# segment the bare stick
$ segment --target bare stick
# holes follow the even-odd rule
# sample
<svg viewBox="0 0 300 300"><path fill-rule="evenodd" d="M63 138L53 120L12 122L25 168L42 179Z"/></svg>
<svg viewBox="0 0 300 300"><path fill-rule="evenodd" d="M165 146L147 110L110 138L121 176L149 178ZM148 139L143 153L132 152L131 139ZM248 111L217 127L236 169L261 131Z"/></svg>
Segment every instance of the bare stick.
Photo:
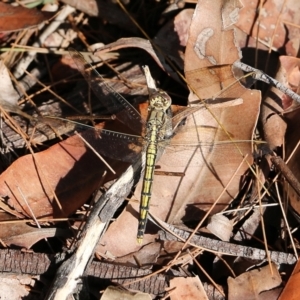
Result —
<svg viewBox="0 0 300 300"><path fill-rule="evenodd" d="M254 68L243 63L238 61L233 64L236 67L246 72L253 72L253 77L255 80L259 80L271 85L275 87L291 98L299 103L300 103L300 96L275 79L266 74L262 71Z"/></svg>

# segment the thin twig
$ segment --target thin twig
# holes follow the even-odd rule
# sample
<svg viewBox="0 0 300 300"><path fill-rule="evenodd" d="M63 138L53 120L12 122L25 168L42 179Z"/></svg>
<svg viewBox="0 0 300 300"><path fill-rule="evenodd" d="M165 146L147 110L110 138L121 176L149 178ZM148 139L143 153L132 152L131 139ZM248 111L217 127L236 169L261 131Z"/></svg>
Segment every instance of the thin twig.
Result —
<svg viewBox="0 0 300 300"><path fill-rule="evenodd" d="M253 72L253 75L252 75L255 80L259 80L275 87L279 90L299 103L300 103L300 95L297 94L275 79L268 75L262 71L245 64L239 61L232 64L236 67L246 72Z"/></svg>

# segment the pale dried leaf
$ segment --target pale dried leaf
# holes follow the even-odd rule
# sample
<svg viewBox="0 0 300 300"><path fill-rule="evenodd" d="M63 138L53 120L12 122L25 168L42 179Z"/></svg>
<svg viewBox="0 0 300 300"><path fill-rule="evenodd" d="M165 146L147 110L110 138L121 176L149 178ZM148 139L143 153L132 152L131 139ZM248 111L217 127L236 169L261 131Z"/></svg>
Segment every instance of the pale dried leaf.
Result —
<svg viewBox="0 0 300 300"><path fill-rule="evenodd" d="M214 215L210 217L209 222L207 226L207 229L213 234L219 238L224 241L229 241L232 233L233 227L233 221L228 219L226 216L222 215Z"/></svg>
<svg viewBox="0 0 300 300"><path fill-rule="evenodd" d="M203 287L202 283L197 275L196 277L182 278L183 277L177 278L173 278L170 282L170 290L174 289L170 294L170 299L173 300L183 300L187 299L191 300L195 299L200 300L207 300L208 298Z"/></svg>
<svg viewBox="0 0 300 300"><path fill-rule="evenodd" d="M0 62L0 80L1 84L0 97L0 103L1 107L9 111L15 111L11 109L9 108L12 107L17 106L17 102L19 98L18 94L14 88L8 71L2 59Z"/></svg>
<svg viewBox="0 0 300 300"><path fill-rule="evenodd" d="M115 257L121 257L136 251L141 247L136 244L136 236L138 224L138 212L132 208L130 203L126 208L115 221L111 224L102 238L101 243L96 246L96 251L100 253L104 253L107 251L111 252ZM146 246L149 242L153 241L153 236L149 237L149 235L145 235L143 242Z"/></svg>
<svg viewBox="0 0 300 300"><path fill-rule="evenodd" d="M0 298L3 299L23 299L29 296L30 296L30 292L28 288L31 287L32 289L36 282L35 281L33 276L31 275L23 274L25 275L19 275L2 273L0 277L0 287L1 285L0 294ZM40 276L36 276L37 279Z"/></svg>
<svg viewBox="0 0 300 300"><path fill-rule="evenodd" d="M233 278L229 277L227 281L228 283L229 294L228 297L229 300L241 299L241 295L244 300L260 299L259 294L263 291L269 290L274 288L280 285L282 281L279 273L275 264L271 263L272 270L272 274L269 265L267 265L261 268L247 272L233 279Z"/></svg>
<svg viewBox="0 0 300 300"><path fill-rule="evenodd" d="M117 287L111 286L109 286L105 291L102 296L101 299L104 300L120 300L118 299L127 300L150 300L152 299L150 295L145 293L139 292L126 291L126 290Z"/></svg>

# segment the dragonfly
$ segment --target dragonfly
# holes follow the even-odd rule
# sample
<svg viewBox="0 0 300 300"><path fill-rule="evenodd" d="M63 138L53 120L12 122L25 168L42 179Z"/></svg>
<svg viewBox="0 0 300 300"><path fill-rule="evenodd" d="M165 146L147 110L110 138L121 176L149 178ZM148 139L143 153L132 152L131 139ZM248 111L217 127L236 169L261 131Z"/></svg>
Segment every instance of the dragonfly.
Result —
<svg viewBox="0 0 300 300"><path fill-rule="evenodd" d="M148 117L145 121L140 114L126 99L113 89L113 88L84 58L82 54L71 48L69 51L78 68L101 103L114 118L135 134L121 132L117 132L104 129L97 130L97 134L100 136L101 146L97 148L97 151L106 156L116 159L132 163L137 160L140 156L145 155L145 168L143 178L143 185L141 194L139 218L137 233L137 243L142 244L146 226L153 185L153 181L155 164L166 148L171 142L174 135L179 128L182 122L187 116L200 110L203 106L188 107L183 111L172 117L171 107L172 101L169 95L165 92L157 89L148 69L145 67L145 72L149 94L149 98ZM190 142L197 140L198 143L197 131L195 131L196 137L190 138Z"/></svg>

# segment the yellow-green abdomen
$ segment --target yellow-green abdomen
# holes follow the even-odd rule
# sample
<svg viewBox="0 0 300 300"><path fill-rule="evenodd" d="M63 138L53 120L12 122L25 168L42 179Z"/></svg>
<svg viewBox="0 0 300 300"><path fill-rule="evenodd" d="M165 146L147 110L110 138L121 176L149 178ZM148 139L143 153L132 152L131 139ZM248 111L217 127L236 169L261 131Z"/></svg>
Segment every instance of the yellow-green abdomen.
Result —
<svg viewBox="0 0 300 300"><path fill-rule="evenodd" d="M144 233L146 227L147 217L149 209L149 205L151 197L152 188L154 171L156 158L157 154L157 141L152 139L154 134L156 137L156 130L151 135L151 141L148 146L146 153L146 163L144 176L143 181L143 185L141 197L140 208L140 213L138 229L137 240L138 243L141 244L143 239Z"/></svg>

